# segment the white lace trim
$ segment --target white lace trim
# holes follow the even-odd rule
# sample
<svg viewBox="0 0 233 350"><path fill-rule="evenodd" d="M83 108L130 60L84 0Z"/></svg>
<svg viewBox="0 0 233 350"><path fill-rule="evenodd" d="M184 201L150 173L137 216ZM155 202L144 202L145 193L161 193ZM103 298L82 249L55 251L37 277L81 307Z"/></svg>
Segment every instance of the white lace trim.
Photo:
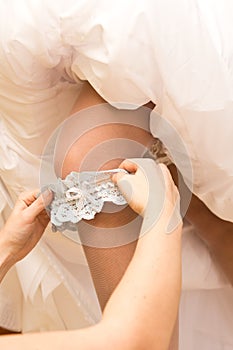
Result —
<svg viewBox="0 0 233 350"><path fill-rule="evenodd" d="M67 229L72 230L77 230L76 224L83 219L90 220L94 218L97 213L101 212L102 209L105 202L111 202L117 205L124 205L127 203L117 187L111 180L112 174L120 172L128 173L122 169L113 169L113 170L94 172L83 172L79 173L75 172L71 172L64 180L58 179L56 183L48 186L48 188L52 190L54 194L54 198L49 208L51 222L54 231L63 231Z"/></svg>

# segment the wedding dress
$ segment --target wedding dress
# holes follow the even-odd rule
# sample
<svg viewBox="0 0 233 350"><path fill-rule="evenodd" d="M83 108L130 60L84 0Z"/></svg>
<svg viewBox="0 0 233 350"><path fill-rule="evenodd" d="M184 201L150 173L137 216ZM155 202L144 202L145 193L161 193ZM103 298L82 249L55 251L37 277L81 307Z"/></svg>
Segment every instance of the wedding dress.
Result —
<svg viewBox="0 0 233 350"><path fill-rule="evenodd" d="M118 108L135 109L150 101L157 105L151 115L151 132L162 140L176 164L183 174L187 184L191 183L193 191L216 215L233 222L233 167L231 151L233 147L233 125L232 121L233 103L233 3L229 0L176 0L152 0L128 2L124 1L82 0L50 1L10 0L0 2L0 128L1 224L3 224L16 197L22 190L37 187L39 183L39 170L43 149L53 131L69 114L82 86L82 80L88 80L94 88L107 102ZM86 261L81 246L61 235L47 232L37 247L7 275L0 287L0 325L9 329L27 331L75 328L96 322L102 317ZM183 252L183 291L180 316L181 332L181 349L190 350L198 349L225 350L233 349L233 340L231 326L233 319L233 294L231 288L211 259L209 252L189 228L185 228ZM182 139L182 147L177 146L176 138ZM190 163L193 173L190 180Z"/></svg>

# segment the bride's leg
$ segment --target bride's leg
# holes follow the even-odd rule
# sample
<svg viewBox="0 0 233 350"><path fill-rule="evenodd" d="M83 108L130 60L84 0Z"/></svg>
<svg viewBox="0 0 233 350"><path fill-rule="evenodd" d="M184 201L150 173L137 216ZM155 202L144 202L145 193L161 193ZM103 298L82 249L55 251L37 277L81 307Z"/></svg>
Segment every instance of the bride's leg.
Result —
<svg viewBox="0 0 233 350"><path fill-rule="evenodd" d="M213 258L219 265L233 287L233 223L223 220L212 213L200 199L192 193L190 204L187 211L185 218L196 228L195 232L202 240L206 245L211 253ZM177 171L174 165L171 165L170 168L174 181L177 183L178 180L177 175ZM185 186L183 182L181 186ZM181 182L183 177L180 177Z"/></svg>
<svg viewBox="0 0 233 350"><path fill-rule="evenodd" d="M111 234L122 236L122 227L124 227L136 218L136 214L128 207L110 215L107 213L100 213L94 219L86 223L96 230L93 234L94 240L97 235L98 227L104 228L104 232L101 233L101 241L104 243L100 245L98 241L90 244L87 240L86 231L82 232L82 225L79 226L79 232L81 240L83 243L84 249L92 276L101 307L103 309L107 301L123 275L134 253L136 242L140 229L139 225L134 226L135 232L125 233L127 236L130 235L130 239L124 238L122 244L117 242L111 245L109 241ZM93 140L98 139L99 142L102 133L100 128L97 130L92 130L83 137L73 144L70 150L67 154L66 158L63 164L62 175L64 178L70 171L78 170L78 164L81 164L82 161L80 153L84 154L86 149L93 147ZM121 161L115 160L108 164L108 169L113 168L118 166ZM106 133L111 133L111 126L106 126L103 135ZM120 131L120 126L114 126L119 134ZM124 127L122 131L126 131Z"/></svg>
<svg viewBox="0 0 233 350"><path fill-rule="evenodd" d="M134 253L137 242L136 238L133 242L116 247L100 248L84 245L84 249L92 276L101 307L103 310L113 291L121 279ZM104 133L98 135L92 130L81 139L77 143L73 145L71 149L67 154L66 158L63 164L62 174L64 178L71 170L80 170L77 165L81 164L83 155L91 148L94 147L95 141L101 142L105 142L105 135L107 134L109 139L114 138L114 132L116 132L115 136L124 138L133 134L137 141L143 144L147 144L145 140L150 140L153 138L145 132L136 128L132 132L132 126L128 127L131 128L128 132L124 126L121 131L120 128L115 126L115 131L111 130L111 126L106 126ZM72 112L75 112L83 108L104 102L90 87L90 86L86 84ZM127 210L123 215L117 216L112 215L110 220L105 218L102 213L96 217L97 225L112 227L118 227L120 223L123 223L125 219L131 220L133 213ZM119 162L115 165L111 164L110 168L117 167ZM81 241L82 239L82 232L81 234Z"/></svg>
<svg viewBox="0 0 233 350"><path fill-rule="evenodd" d="M107 302L113 291L116 287L120 281L129 263L132 258L136 246L135 242L119 247L111 248L96 248L84 246L84 250L87 258L91 273L95 287L102 310L103 310Z"/></svg>

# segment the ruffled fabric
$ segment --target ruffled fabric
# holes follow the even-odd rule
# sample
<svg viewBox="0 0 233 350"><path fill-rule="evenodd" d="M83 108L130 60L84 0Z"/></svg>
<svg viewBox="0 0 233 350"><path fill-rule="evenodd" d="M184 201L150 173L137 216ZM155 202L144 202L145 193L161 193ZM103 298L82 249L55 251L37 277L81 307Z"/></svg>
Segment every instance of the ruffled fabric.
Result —
<svg viewBox="0 0 233 350"><path fill-rule="evenodd" d="M56 3L55 9L51 1L47 2L18 1L0 2L0 106L0 174L1 178L0 189L0 219L1 227L9 215L10 209L21 191L39 187L39 172L43 150L53 130L68 116L82 85L77 77L69 76L69 72L65 68L71 58L70 49L61 44L58 12L69 4L62 1ZM0 287L0 326L16 331L31 331L79 328L95 322L100 318L100 310L91 280L89 270L81 248L75 244L65 243L69 240L64 238L63 245L72 252L71 256L76 257L71 263L64 253L60 258L61 249L58 238L54 240L52 249L49 245L51 233L49 231L40 244L34 251L9 272Z"/></svg>
<svg viewBox="0 0 233 350"><path fill-rule="evenodd" d="M118 108L136 108L152 100L157 106L151 116L151 132L161 139L190 185L190 158L193 172L193 191L218 215L233 222L233 193L232 142L233 82L232 69L233 35L231 14L233 9L231 0L178 0L136 1L132 2L99 0L86 1L82 0L50 1L10 0L0 2L0 119L0 174L4 187L1 199L1 225L9 213L7 202L14 201L19 192L39 185L40 156L49 137L58 124L68 116L81 87L81 80L88 80L104 99ZM0 325L15 330L29 331L71 328L78 328L97 321L100 317L100 312L83 253L76 244L63 237L48 233L38 247L10 273L0 286ZM229 327L232 323L232 291L200 242L194 236L188 235L184 240L184 292L181 308L182 350L201 349L226 350L233 349L232 332ZM156 113L161 115L165 123L165 129L158 121ZM12 293L16 287L18 294ZM183 142L176 143L177 138Z"/></svg>
<svg viewBox="0 0 233 350"><path fill-rule="evenodd" d="M193 350L201 349L228 350L233 349L232 325L233 317L233 288L217 265L212 259L210 253L207 248L195 233L194 229L190 226L185 225L182 240L182 291L179 316L180 330L180 339L179 350L186 350L188 349Z"/></svg>
<svg viewBox="0 0 233 350"><path fill-rule="evenodd" d="M233 348L232 326L233 304L233 289L217 264L213 261L207 248L197 236L191 226L186 226L183 233L182 266L183 282L179 316L180 330L180 341L179 348L182 350L190 349L191 350L202 349L229 350Z"/></svg>
<svg viewBox="0 0 233 350"><path fill-rule="evenodd" d="M186 182L193 185L193 190L207 205L216 214L226 220L233 221L233 173L231 157L233 125L232 121L233 103L233 78L232 71L233 35L231 15L233 3L229 0L220 1L180 0L175 3L171 0L150 1L126 3L122 0L114 4L106 1L90 2L85 7L84 16L79 17L80 5L74 6L61 17L61 26L62 40L74 49L71 69L79 78L88 80L105 100L119 108L135 108L151 100L157 105L151 117L151 130L154 136L160 138L176 160L178 167L186 176ZM161 115L165 125L171 123L171 130L167 133L158 123L156 114ZM176 147L176 135L183 141L185 148L180 154ZM187 170L190 160L193 174L188 176ZM187 163L182 160L186 155L185 151L188 155ZM95 6L94 12L89 8ZM93 16L86 16L90 12Z"/></svg>
<svg viewBox="0 0 233 350"><path fill-rule="evenodd" d="M232 287L228 286L229 287L213 289L185 291L182 293L180 309L180 349L184 350L188 349L193 350L199 349L230 350L233 348L232 330L232 314L233 310L232 293Z"/></svg>
<svg viewBox="0 0 233 350"><path fill-rule="evenodd" d="M148 102L157 100L161 93L161 79L157 65L156 57L152 42L153 38L153 29L151 19L155 20L156 10L152 5L151 1L142 2L137 1L132 4L121 0L115 3L107 1L89 1L85 3L85 9L80 17L80 4L76 3L71 9L61 16L61 32L63 42L72 47L74 51L71 69L80 79L88 80L99 94L107 101L113 105L123 108L135 108ZM153 66L153 73L150 71Z"/></svg>
<svg viewBox="0 0 233 350"><path fill-rule="evenodd" d="M72 323L74 328L80 328L97 322L100 317L100 312L95 294L93 290L92 283L87 263L82 255L82 251L78 253L78 245L76 248L79 259L75 259L76 267L75 277L72 274L72 268L69 272L69 263L62 262L53 252L54 249L57 255L56 243L51 250L47 242L42 241L37 248L32 251L27 257L16 266L18 277L23 291L24 301L28 304L35 310L42 310L45 314L41 321L37 316L35 319L41 330L48 328L48 330L54 329L68 329ZM63 319L63 313L59 310L66 310L65 304L70 309L70 319ZM31 316L29 313L25 319L25 322L30 324L30 330L33 330L33 317L30 323ZM47 319L48 315L53 319L52 323ZM83 282L83 274L85 270L85 282ZM24 332L29 330L24 327ZM86 287L89 284L88 293ZM46 322L47 326L42 324ZM66 300L63 300L66 296Z"/></svg>

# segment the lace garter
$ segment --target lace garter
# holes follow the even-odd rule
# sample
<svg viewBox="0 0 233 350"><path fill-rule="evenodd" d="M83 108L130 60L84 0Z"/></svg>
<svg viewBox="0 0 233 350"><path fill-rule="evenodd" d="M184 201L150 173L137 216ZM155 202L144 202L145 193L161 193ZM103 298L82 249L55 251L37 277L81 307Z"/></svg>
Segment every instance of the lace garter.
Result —
<svg viewBox="0 0 233 350"><path fill-rule="evenodd" d="M117 205L125 205L127 203L117 187L111 180L112 175L119 172L128 173L123 169L115 169L111 170L94 172L72 172L63 180L59 178L56 183L52 184L47 187L53 192L53 200L48 208L52 225L52 229L56 232L57 230L61 232L67 229L73 231L77 230L76 224L83 219L90 220L94 218L96 214L101 212L105 202L111 202Z"/></svg>

